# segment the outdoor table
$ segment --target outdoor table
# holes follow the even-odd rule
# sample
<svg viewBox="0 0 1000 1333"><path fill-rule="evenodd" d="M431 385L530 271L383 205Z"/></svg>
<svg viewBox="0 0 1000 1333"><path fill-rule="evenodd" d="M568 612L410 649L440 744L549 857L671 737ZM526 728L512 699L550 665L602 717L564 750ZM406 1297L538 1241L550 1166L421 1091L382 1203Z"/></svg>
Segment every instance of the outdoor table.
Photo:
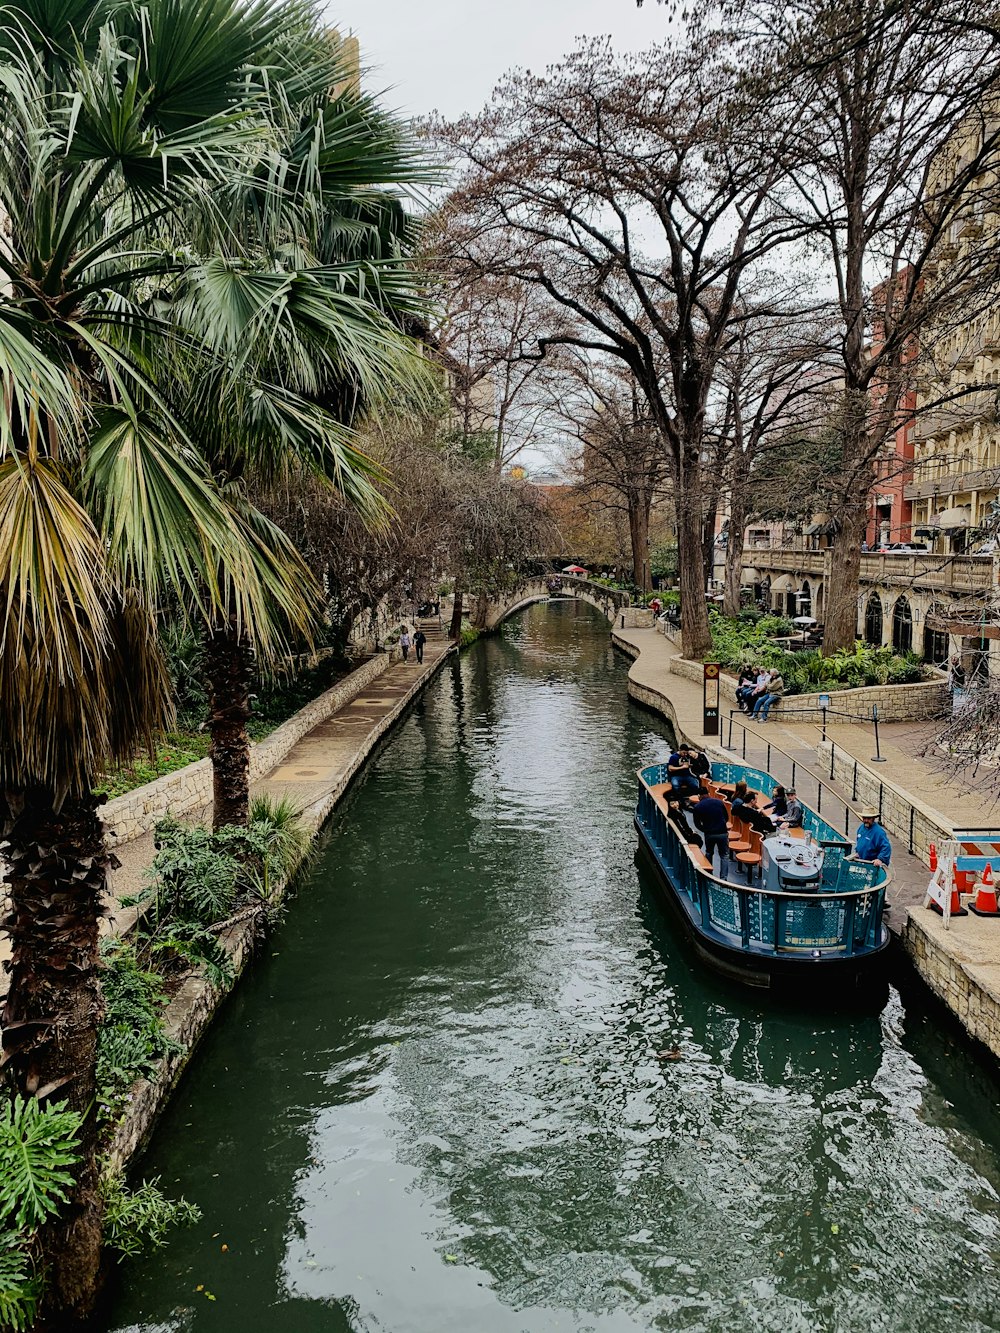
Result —
<svg viewBox="0 0 1000 1333"><path fill-rule="evenodd" d="M823 863L823 849L802 839L790 838L783 834L777 834L764 840L762 850L762 884L765 889L773 892L785 890L790 891L817 888L821 880Z"/></svg>

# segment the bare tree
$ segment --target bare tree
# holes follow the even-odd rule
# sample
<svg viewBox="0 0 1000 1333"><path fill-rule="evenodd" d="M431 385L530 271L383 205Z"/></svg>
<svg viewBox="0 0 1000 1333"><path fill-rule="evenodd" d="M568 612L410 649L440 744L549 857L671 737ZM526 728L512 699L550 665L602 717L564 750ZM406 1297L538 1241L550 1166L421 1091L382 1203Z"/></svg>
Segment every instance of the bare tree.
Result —
<svg viewBox="0 0 1000 1333"><path fill-rule="evenodd" d="M737 295L745 274L800 227L781 212L775 191L786 161L782 146L788 128L768 121L759 100L732 100L727 41L718 33L682 50L662 46L640 56L618 59L603 41L585 45L541 77L520 73L507 76L482 116L430 127L458 164L459 178L448 207L465 228L470 258L483 237L502 236L506 272L541 287L578 326L542 337L540 347L563 344L623 360L642 392L668 458L677 508L684 652L701 657L710 649L702 540L706 413L720 355L732 337Z"/></svg>
<svg viewBox="0 0 1000 1333"><path fill-rule="evenodd" d="M994 108L1000 70L1000 33L969 0L791 0L751 0L745 5L724 6L744 35L742 95L782 104L791 133L782 145L785 202L790 214L809 234L812 252L825 263L833 283L840 320L838 354L844 377L836 423L841 461L829 505L836 525L833 560L838 574L828 591L824 651L835 651L854 642L861 553L874 461L899 423L900 408L917 367L907 351L916 339L925 355L930 337L969 319L993 300L1000 269L1000 250L982 220L997 208L1000 123ZM873 345L869 333L877 320L883 336Z"/></svg>
<svg viewBox="0 0 1000 1333"><path fill-rule="evenodd" d="M553 411L562 417L568 434L576 439L580 447L578 462L579 489L590 505L603 510L621 510L627 523L633 582L638 590L648 593L652 587L650 560L650 516L654 504L664 493L669 469L662 438L651 416L647 400L626 366L620 361L579 353L563 358L566 372L553 382Z"/></svg>

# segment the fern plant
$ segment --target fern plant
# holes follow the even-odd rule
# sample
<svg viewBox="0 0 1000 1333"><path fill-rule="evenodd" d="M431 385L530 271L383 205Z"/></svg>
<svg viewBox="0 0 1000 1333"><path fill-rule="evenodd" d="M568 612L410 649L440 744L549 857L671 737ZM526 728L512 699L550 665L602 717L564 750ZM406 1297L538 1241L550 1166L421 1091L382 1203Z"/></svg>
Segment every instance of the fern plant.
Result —
<svg viewBox="0 0 1000 1333"><path fill-rule="evenodd" d="M144 1182L135 1189L130 1188L120 1174L102 1179L102 1193L105 1201L104 1236L106 1245L123 1257L134 1257L149 1249L165 1245L168 1231L176 1227L193 1225L201 1219L201 1209L184 1199L171 1200L160 1191L158 1178Z"/></svg>

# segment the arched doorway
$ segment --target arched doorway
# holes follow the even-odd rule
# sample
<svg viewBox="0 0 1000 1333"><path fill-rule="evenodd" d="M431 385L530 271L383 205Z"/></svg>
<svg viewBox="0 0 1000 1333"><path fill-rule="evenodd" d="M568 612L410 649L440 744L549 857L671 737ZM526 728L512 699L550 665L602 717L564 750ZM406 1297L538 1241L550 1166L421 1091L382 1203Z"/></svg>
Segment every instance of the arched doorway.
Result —
<svg viewBox="0 0 1000 1333"><path fill-rule="evenodd" d="M923 638L923 658L928 663L942 669L947 669L950 653L950 640L948 632L932 628L933 621L935 616L943 616L945 610L938 604L933 602L926 617Z"/></svg>
<svg viewBox="0 0 1000 1333"><path fill-rule="evenodd" d="M892 624L892 645L895 652L900 653L912 650L912 614L908 600L905 596L900 596L893 607Z"/></svg>
<svg viewBox="0 0 1000 1333"><path fill-rule="evenodd" d="M865 641L871 646L881 646L883 639L883 610L881 600L877 593L872 593L868 599L865 614Z"/></svg>

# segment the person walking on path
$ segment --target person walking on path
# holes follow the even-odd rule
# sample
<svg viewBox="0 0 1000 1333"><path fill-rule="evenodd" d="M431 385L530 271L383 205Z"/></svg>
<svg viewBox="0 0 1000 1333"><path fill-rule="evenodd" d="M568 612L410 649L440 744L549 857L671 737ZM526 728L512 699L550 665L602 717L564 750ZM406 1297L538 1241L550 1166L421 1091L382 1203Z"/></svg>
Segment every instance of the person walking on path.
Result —
<svg viewBox="0 0 1000 1333"><path fill-rule="evenodd" d="M424 646L426 642L426 637L421 628L418 628L413 637L413 642L417 664L423 664Z"/></svg>
<svg viewBox="0 0 1000 1333"><path fill-rule="evenodd" d="M402 627L399 641L404 665L408 660L408 656L412 641L407 625L403 625Z"/></svg>
<svg viewBox="0 0 1000 1333"><path fill-rule="evenodd" d="M714 853L718 849L720 865L720 876L724 879L728 879L727 862L729 854L728 827L729 814L724 803L716 797L702 796L692 798L694 806L693 813L693 822L703 835L705 842L705 855L714 866Z"/></svg>
<svg viewBox="0 0 1000 1333"><path fill-rule="evenodd" d="M769 681L754 706L753 711L754 719L761 724L767 722L769 711L773 704L783 697L785 690L785 685L779 670L775 669L770 672Z"/></svg>
<svg viewBox="0 0 1000 1333"><path fill-rule="evenodd" d="M863 861L886 867L890 864L892 851L890 840L884 829L879 822L878 812L870 807L861 811L862 823L858 828L854 848L848 859Z"/></svg>

